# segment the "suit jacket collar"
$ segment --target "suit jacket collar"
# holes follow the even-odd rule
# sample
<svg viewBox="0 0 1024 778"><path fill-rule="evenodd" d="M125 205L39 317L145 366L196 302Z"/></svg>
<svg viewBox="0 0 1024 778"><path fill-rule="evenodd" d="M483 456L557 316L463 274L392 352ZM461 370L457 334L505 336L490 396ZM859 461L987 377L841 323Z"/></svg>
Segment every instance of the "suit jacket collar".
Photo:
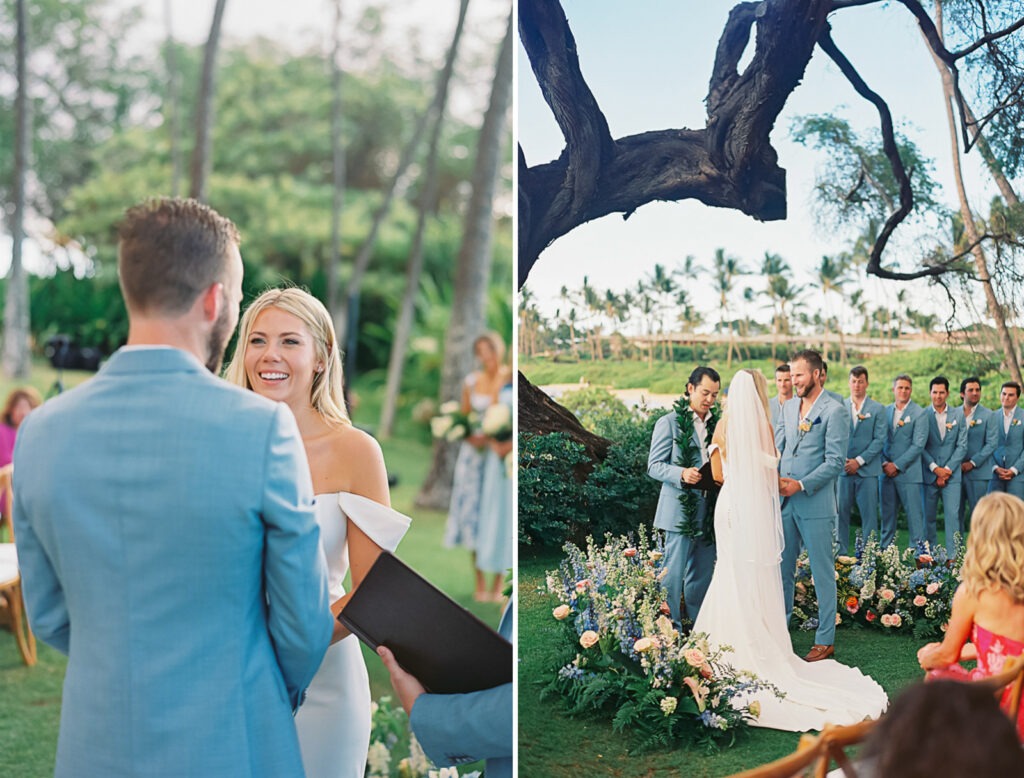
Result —
<svg viewBox="0 0 1024 778"><path fill-rule="evenodd" d="M204 365L192 354L181 349L157 347L153 348L142 348L120 349L112 355L101 371L113 375L147 373L200 372L211 375Z"/></svg>

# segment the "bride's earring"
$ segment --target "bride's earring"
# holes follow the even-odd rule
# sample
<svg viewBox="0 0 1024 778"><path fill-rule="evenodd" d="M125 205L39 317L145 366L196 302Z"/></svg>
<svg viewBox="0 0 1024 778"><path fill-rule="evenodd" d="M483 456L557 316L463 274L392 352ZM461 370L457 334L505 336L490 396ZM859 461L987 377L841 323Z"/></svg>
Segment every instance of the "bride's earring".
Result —
<svg viewBox="0 0 1024 778"><path fill-rule="evenodd" d="M324 369L325 368L321 365L319 365L316 369L316 373L322 373Z"/></svg>

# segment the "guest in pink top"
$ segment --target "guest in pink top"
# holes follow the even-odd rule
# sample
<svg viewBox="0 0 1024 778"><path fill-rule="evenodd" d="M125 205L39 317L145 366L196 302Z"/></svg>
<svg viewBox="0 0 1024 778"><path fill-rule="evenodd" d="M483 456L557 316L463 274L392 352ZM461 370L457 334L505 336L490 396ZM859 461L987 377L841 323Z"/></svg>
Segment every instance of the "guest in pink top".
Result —
<svg viewBox="0 0 1024 778"><path fill-rule="evenodd" d="M13 389L8 396L2 413L0 417L0 468L12 463L13 452L17 430L24 418L35 408L42 404L42 399L38 391L33 386ZM0 514L4 511L5 502L2 490L0 490Z"/></svg>
<svg viewBox="0 0 1024 778"><path fill-rule="evenodd" d="M925 679L946 678L969 680L997 674L1003 670L1007 658L1024 653L1024 553L1024 501L1008 493L993 492L979 500L973 516L961 578L962 582L954 596L952 611L943 642L927 644L917 652L920 666L928 672ZM1024 743L1024 717L1019 716L1017 723L1018 736ZM977 659L977 667L968 671L958 661ZM1001 702L1005 707L1009 696L1008 690Z"/></svg>

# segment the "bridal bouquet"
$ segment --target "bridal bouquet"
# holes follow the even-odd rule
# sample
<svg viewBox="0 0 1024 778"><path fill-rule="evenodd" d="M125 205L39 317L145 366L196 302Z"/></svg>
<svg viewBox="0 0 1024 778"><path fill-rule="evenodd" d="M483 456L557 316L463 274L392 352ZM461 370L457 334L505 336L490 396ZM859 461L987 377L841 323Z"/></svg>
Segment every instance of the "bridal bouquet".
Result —
<svg viewBox="0 0 1024 778"><path fill-rule="evenodd" d="M461 404L457 401L449 401L439 406L439 414L431 419L430 424L433 437L439 439L443 439L449 442L455 442L464 439L478 423L478 417L475 412L463 413L461 409Z"/></svg>
<svg viewBox="0 0 1024 778"><path fill-rule="evenodd" d="M500 442L511 440L513 430L512 408L504 403L495 403L486 410L481 421L481 431L486 435Z"/></svg>
<svg viewBox="0 0 1024 778"><path fill-rule="evenodd" d="M684 736L714 747L722 737L731 737L759 715L759 702L747 700L753 693L775 689L748 672L734 670L725 659L731 648L712 646L704 635L681 636L672 626L660 584L662 551L658 544L651 548L642 527L635 545L631 538L606 536L603 547L588 538L585 552L572 544L565 545L566 557L558 569L547 574L547 590L559 600L551 615L563 625L564 655L545 692L562 696L573 714L590 709L614 711L613 728L617 731L629 730L635 735L637 750L668 746Z"/></svg>

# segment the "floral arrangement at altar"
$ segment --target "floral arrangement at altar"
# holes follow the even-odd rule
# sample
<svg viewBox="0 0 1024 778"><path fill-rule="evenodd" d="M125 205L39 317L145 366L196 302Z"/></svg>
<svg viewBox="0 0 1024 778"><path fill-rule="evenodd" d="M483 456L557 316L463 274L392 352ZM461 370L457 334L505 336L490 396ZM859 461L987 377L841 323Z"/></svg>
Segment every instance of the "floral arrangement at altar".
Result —
<svg viewBox="0 0 1024 778"><path fill-rule="evenodd" d="M480 778L479 770L460 774L457 767L436 767L425 754L409 727L408 717L400 705L394 704L390 696L386 695L371 703L371 741L368 752L365 778Z"/></svg>
<svg viewBox="0 0 1024 778"><path fill-rule="evenodd" d="M558 569L547 574L547 591L559 599L551 617L561 623L565 649L562 661L552 669L552 678L545 692L563 697L571 713L598 711L612 713L614 731L629 731L635 737L635 751L667 746L684 737L713 749L724 739L731 739L759 715L759 702L747 700L753 693L777 690L748 672L734 670L727 662L728 646L711 646L704 635L681 636L670 620L660 584L663 553L659 543L651 546L642 527L637 538L606 536L603 546L588 538L585 551L570 543L564 546L566 557Z"/></svg>
<svg viewBox="0 0 1024 778"><path fill-rule="evenodd" d="M883 550L872 533L866 542L858 535L855 556L837 556L835 562L837 589L837 623L892 632L911 633L917 638L941 637L950 616L953 596L958 585L965 547L959 542L957 554L950 557L943 545L933 551L925 544L902 550L893 544ZM805 553L798 559L793 612L795 622L802 630L817 629L817 600L807 558Z"/></svg>

